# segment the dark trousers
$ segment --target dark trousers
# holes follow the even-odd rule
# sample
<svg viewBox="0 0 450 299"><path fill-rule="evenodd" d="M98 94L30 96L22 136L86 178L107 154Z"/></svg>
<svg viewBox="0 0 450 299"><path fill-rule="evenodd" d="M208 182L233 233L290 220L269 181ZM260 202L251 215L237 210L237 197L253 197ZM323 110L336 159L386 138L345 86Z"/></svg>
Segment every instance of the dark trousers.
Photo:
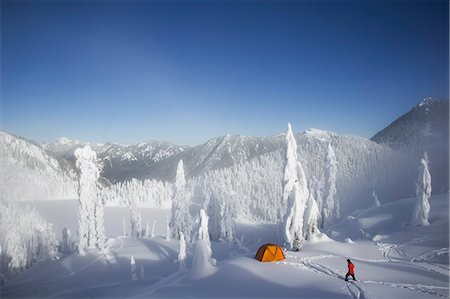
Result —
<svg viewBox="0 0 450 299"><path fill-rule="evenodd" d="M346 282L347 281L349 276L350 276L354 279L352 280L356 280L355 275L348 272L345 277Z"/></svg>

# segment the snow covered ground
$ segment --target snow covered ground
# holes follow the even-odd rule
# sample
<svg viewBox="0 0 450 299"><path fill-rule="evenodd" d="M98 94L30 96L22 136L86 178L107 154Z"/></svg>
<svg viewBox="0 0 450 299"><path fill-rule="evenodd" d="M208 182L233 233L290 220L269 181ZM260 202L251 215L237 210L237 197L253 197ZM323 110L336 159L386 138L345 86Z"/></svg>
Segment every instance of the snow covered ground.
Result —
<svg viewBox="0 0 450 299"><path fill-rule="evenodd" d="M286 252L286 260L273 263L261 263L254 259L258 246L266 242L277 242L280 238L278 225L238 224L237 237L242 244L212 243L213 256L217 261L214 271L202 279L193 279L190 270L194 244L187 244L188 263L187 270L179 271L176 261L178 253L178 241L166 241L164 235L168 210L142 209L143 222L157 220L156 237L134 239L122 236L122 223L124 216L129 227L129 210L125 208L105 208L105 225L110 251L102 255L93 249L84 256L74 254L41 262L7 282L1 291L2 298L28 298L32 297L65 298L235 298L280 298L287 297L322 298L432 298L449 296L449 198L447 194L431 197L430 225L425 227L412 226L410 222L416 199L405 199L354 213L327 231L328 236L315 243L307 244L298 252ZM36 201L31 202L46 219L54 224L55 231L60 232L64 226L75 231L77 215L76 201L65 200L56 202ZM344 282L347 257L354 261L357 281ZM131 280L130 262L131 255L136 260L138 280Z"/></svg>

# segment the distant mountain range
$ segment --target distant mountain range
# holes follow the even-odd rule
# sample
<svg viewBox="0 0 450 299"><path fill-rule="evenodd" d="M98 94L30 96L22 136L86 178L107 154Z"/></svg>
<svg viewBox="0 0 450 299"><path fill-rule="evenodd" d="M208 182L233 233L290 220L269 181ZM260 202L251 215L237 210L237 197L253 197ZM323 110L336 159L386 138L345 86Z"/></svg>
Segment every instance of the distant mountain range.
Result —
<svg viewBox="0 0 450 299"><path fill-rule="evenodd" d="M183 159L188 178L200 175L208 171L228 167L237 163L241 163L270 152L282 150L285 142L283 134L267 137L232 136L228 135L211 139L204 144L193 147L179 146L168 142L154 141L143 142L135 145L122 145L114 143L94 144L62 137L54 142L40 146L22 138L17 137L1 131L0 148L8 153L6 166L1 173L2 177L11 177L10 173L18 173L7 167L21 168L21 173L25 173L31 168L34 172L37 168L43 176L55 177L56 173L64 177L63 181L74 181L75 176L73 151L77 148L89 144L97 154L103 165L102 175L105 184L127 181L133 178L141 180L149 178L172 181L175 175L176 165L180 159ZM435 179L439 188L448 189L448 183L449 117L448 113L449 105L448 101L429 99L422 100L418 105L371 138L371 141L364 138L353 138L352 142L364 141L365 147L369 147L374 143L394 149L406 148L416 156L422 155L424 150L429 152ZM301 134L296 134L297 139L300 143L304 140L303 136L326 140L331 136L338 136L338 134L313 129ZM16 177L15 181L20 183L20 177ZM67 190L66 194L74 193Z"/></svg>

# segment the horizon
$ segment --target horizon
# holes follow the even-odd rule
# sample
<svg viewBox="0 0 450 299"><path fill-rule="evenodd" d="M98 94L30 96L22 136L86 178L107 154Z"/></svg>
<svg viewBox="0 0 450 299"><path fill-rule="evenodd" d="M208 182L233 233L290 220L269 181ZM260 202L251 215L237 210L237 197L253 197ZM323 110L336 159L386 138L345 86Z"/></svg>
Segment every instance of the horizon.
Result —
<svg viewBox="0 0 450 299"><path fill-rule="evenodd" d="M98 2L72 1L68 2L7 0L1 2L1 77L2 85L1 120L2 130L41 143L50 143L61 137L93 143L137 144L146 140L166 141L179 145L195 146L225 134L260 137L281 134L289 121L297 132L303 132L310 127L369 139L427 97L448 100L448 1L385 2L359 1L318 2L302 1L276 2L186 2L122 1Z"/></svg>
<svg viewBox="0 0 450 299"><path fill-rule="evenodd" d="M170 143L177 146L188 147L193 147L205 144L211 140L228 136L234 136L254 138L260 138L277 136L286 132L286 128L277 133L269 135L257 135L232 134L226 133L222 135L212 136L200 143L191 145L185 144L179 144L174 142L170 140L163 140L147 138L134 143L123 143L117 142L113 140L109 140L102 142L97 141L80 139L69 136L62 136L58 137L53 140L45 141L43 142L29 138L26 136L17 135L13 132L9 132L3 131L14 136L24 138L31 141L38 143L40 145L50 144L58 141L62 139L66 139L69 141L77 141L83 143L94 144L98 145L113 144L117 144L123 146L133 146L137 145L141 143L160 142ZM286 122L286 127L290 124L293 129L293 134L303 134L310 130L316 130L323 131L340 135L350 135L358 137L365 138L369 140L377 134L396 121L396 120L416 107L418 107L420 103L428 99L449 102L449 99L439 99L428 97L421 100L414 106L409 110L397 117L384 127L378 130L373 136L367 137L354 134L345 133L328 130L317 128L310 127L299 131L295 129L291 122Z"/></svg>

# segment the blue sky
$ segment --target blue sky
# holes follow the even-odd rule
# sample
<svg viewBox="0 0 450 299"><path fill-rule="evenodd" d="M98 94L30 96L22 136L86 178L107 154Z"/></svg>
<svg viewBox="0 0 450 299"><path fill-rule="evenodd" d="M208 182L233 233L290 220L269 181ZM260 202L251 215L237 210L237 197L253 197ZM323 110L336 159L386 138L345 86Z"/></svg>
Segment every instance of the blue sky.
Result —
<svg viewBox="0 0 450 299"><path fill-rule="evenodd" d="M20 1L2 0L1 5L2 129L38 141L50 141L62 136L100 142L110 141L131 144L150 139L167 140L179 144L195 145L226 133L260 136L278 134L291 122L296 132L312 127L370 137L415 105L424 97L448 98L448 1L247 1Z"/></svg>

